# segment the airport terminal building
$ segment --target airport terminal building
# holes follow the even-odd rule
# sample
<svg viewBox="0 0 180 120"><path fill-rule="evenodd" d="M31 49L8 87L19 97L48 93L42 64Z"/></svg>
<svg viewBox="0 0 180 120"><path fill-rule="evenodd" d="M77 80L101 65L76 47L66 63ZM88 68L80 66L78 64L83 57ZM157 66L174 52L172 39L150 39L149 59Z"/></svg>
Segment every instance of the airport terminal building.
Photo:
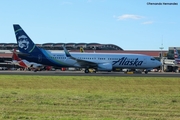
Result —
<svg viewBox="0 0 180 120"><path fill-rule="evenodd" d="M160 60L162 57L167 59L165 60L173 60L174 58L174 49L173 47L169 47L169 50L133 50L124 50L119 46L113 44L109 44L91 43L45 43L43 44L36 44L38 47L43 48L47 50L54 51L59 51L63 52L63 45L66 46L67 50L68 50L71 52L80 52L80 48L83 48L85 52L90 53L94 52L99 53L130 53L139 54L143 54L155 57L155 58ZM7 61L11 61L12 59L12 53L13 49L14 49L18 50L18 46L17 43L0 43L0 63ZM180 51L180 47L177 47L177 50ZM2 65L1 63L0 65Z"/></svg>
<svg viewBox="0 0 180 120"><path fill-rule="evenodd" d="M116 45L112 44L108 44L92 43L45 43L43 44L36 44L38 47L43 48L47 50L56 51L63 51L63 47L61 46L65 45L67 49L71 52L80 52L80 48L82 47L83 48L85 52L89 52L104 53L131 53L144 54L152 56L158 58L161 53L161 52L165 53L169 52L165 50L164 51L158 50L124 50L120 47ZM14 49L18 49L17 43L0 43L0 58L11 58L13 48Z"/></svg>

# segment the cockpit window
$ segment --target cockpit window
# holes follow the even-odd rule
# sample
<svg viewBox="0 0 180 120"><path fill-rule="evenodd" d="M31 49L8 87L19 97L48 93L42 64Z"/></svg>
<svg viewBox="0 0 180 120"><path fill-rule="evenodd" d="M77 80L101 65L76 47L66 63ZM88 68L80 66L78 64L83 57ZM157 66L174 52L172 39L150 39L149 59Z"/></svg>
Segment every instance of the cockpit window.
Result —
<svg viewBox="0 0 180 120"><path fill-rule="evenodd" d="M154 61L155 59L156 58L152 58L150 59Z"/></svg>

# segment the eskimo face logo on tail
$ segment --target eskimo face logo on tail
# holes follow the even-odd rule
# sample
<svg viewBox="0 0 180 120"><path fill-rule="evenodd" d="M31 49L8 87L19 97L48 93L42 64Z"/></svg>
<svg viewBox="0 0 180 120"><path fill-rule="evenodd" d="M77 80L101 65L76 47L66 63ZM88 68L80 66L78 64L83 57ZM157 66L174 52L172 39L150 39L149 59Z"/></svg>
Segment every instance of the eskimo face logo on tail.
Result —
<svg viewBox="0 0 180 120"><path fill-rule="evenodd" d="M23 49L26 50L28 49L29 45L28 37L24 35L22 35L18 37L18 46Z"/></svg>

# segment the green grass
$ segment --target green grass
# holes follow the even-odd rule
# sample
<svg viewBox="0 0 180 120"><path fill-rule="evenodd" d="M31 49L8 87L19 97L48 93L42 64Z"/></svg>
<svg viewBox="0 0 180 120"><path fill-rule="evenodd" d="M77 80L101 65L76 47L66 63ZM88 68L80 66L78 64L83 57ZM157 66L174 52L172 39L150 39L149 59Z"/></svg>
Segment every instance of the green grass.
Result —
<svg viewBox="0 0 180 120"><path fill-rule="evenodd" d="M146 77L96 77L84 76L80 77L56 76L22 76L14 75L10 76L2 75L0 77L0 119L4 120L5 119L12 120L22 119L53 120L60 120L58 119L67 120L115 120L119 119L130 120L139 120L143 119L152 120L176 120L180 119L180 78Z"/></svg>

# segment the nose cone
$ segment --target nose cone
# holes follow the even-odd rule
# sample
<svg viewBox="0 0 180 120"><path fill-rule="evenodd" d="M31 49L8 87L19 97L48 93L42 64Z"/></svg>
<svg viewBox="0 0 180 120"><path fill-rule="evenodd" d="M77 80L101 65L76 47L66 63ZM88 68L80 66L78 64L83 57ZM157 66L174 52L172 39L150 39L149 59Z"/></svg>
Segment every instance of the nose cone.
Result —
<svg viewBox="0 0 180 120"><path fill-rule="evenodd" d="M157 67L161 66L163 64L161 62L157 60L156 63L157 63Z"/></svg>

